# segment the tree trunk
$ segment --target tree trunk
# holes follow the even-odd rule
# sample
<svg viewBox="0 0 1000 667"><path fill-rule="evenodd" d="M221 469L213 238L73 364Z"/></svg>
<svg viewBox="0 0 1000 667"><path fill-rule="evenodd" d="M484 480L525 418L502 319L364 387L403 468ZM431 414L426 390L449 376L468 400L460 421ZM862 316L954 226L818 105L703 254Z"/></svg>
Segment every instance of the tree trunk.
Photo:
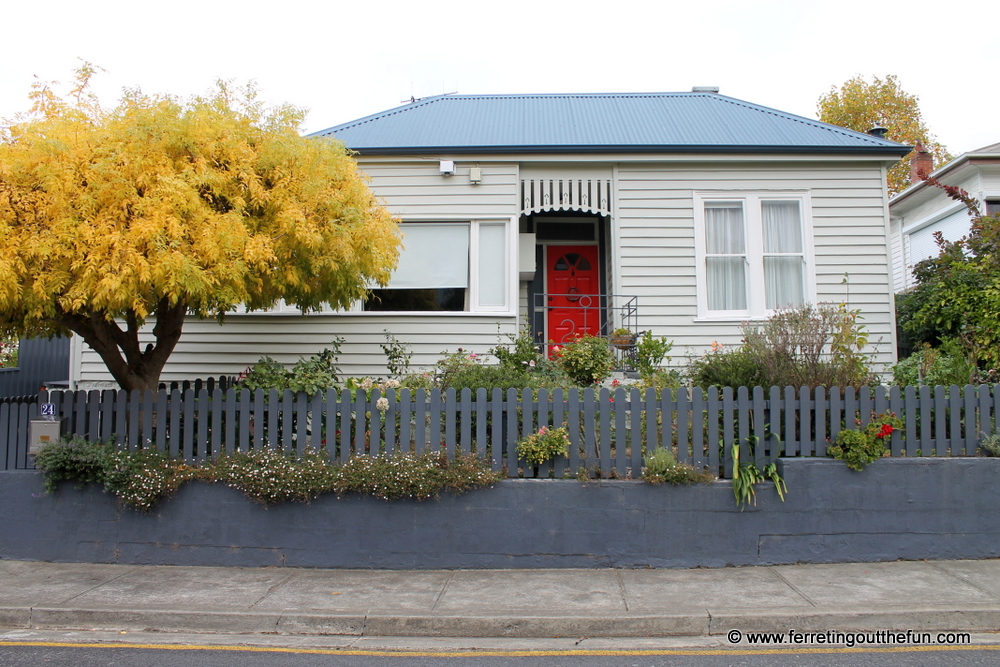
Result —
<svg viewBox="0 0 1000 667"><path fill-rule="evenodd" d="M186 305L181 301L173 305L165 298L158 303L155 314L156 322L153 329L154 343L148 344L144 350L140 348L139 337L140 322L132 311L125 315L126 328L122 328L118 321L106 317L103 313L81 314L64 314L59 317L59 322L81 337L99 355L121 388L127 391L157 390L162 370L180 338L186 312Z"/></svg>

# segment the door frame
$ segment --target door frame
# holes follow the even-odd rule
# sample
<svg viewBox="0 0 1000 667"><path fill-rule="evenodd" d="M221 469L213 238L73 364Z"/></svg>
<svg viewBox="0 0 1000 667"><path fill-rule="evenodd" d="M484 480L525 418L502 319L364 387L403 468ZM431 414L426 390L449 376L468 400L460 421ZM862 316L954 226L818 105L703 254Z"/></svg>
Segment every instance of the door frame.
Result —
<svg viewBox="0 0 1000 667"><path fill-rule="evenodd" d="M546 270L546 246L596 245L598 249L598 283L601 300L601 327L607 327L606 297L608 290L610 272L614 269L609 254L608 234L612 224L611 216L595 214L574 215L569 210L558 215L558 219L569 221L573 218L584 220L593 218L596 229L596 241L584 241L572 239L553 239L537 240L535 246L535 263L538 268L534 279L527 283L527 318L537 345L546 346L548 339L548 322L544 312L538 313L535 309L536 295L548 293ZM534 232L534 216L528 216L526 225L521 231Z"/></svg>
<svg viewBox="0 0 1000 667"><path fill-rule="evenodd" d="M544 294L550 294L552 289L549 283L549 270L550 250L554 248L565 248L592 247L596 249L595 256L596 284L597 290L596 294L589 295L597 300L592 306L597 309L598 323L598 334L604 329L606 317L604 306L603 281L604 271L600 245L598 242L551 241L544 243L542 255L544 261L542 265L544 290ZM546 309L544 319L544 337L546 346L552 337L550 324L551 310ZM566 341L555 341L554 345L563 345Z"/></svg>

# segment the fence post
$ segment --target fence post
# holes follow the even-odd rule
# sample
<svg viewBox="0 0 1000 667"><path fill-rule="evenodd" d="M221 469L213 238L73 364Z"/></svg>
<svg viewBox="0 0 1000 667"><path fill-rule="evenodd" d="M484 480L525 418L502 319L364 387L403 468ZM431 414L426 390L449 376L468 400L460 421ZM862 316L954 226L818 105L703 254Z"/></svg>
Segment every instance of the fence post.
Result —
<svg viewBox="0 0 1000 667"><path fill-rule="evenodd" d="M505 405L506 421L506 446L508 466L508 477L518 478L519 474L519 464L516 449L519 436L517 414L517 390L512 388L508 388Z"/></svg>

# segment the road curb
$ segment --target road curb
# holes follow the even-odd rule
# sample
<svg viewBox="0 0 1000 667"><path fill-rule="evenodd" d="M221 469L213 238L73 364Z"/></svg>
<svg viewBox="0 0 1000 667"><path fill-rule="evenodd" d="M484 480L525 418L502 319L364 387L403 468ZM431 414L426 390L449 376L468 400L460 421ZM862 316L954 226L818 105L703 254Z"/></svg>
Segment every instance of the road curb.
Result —
<svg viewBox="0 0 1000 667"><path fill-rule="evenodd" d="M843 609L807 611L800 609L784 611L746 610L709 613L622 615L607 617L518 615L488 615L454 616L386 614L326 614L322 613L146 609L0 608L0 626L13 629L216 633L393 637L417 637L421 636L535 638L578 637L674 637L721 636L734 629L746 632L786 632L792 629L802 632L901 630L930 631L993 632L1000 630L1000 607L984 605L978 608L942 608L861 610Z"/></svg>

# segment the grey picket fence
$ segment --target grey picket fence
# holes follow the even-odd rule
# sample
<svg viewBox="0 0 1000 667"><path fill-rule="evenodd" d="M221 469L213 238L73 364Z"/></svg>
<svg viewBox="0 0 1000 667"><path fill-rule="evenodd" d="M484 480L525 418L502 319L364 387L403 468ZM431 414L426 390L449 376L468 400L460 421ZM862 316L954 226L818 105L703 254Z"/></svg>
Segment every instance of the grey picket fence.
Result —
<svg viewBox="0 0 1000 667"><path fill-rule="evenodd" d="M1000 430L1000 384L962 387L850 388L691 389L657 392L623 388L517 391L394 390L365 392L333 389L313 395L231 389L167 390L146 393L117 391L42 392L39 400L54 403L68 433L94 440L112 440L125 449L154 447L194 463L224 453L268 446L301 453L308 448L325 451L332 461L342 461L358 453L424 452L471 453L486 458L495 469L505 469L510 477L564 477L585 469L591 476L633 478L640 476L643 454L656 447L670 447L680 460L731 478L733 466L731 444L741 442L759 463L783 456L825 456L827 444L843 429L866 423L873 413L896 412L906 427L892 434L889 445L892 456L975 456L982 436ZM516 441L544 427L566 426L571 440L569 455L535 468L517 459ZM7 435L6 469L32 467L27 452L27 421L38 409L29 403L0 405L0 437Z"/></svg>
<svg viewBox="0 0 1000 667"><path fill-rule="evenodd" d="M32 467L28 455L28 431L30 420L37 416L39 395L35 394L28 396L8 397L0 398L0 444L0 466L0 470L22 469Z"/></svg>

